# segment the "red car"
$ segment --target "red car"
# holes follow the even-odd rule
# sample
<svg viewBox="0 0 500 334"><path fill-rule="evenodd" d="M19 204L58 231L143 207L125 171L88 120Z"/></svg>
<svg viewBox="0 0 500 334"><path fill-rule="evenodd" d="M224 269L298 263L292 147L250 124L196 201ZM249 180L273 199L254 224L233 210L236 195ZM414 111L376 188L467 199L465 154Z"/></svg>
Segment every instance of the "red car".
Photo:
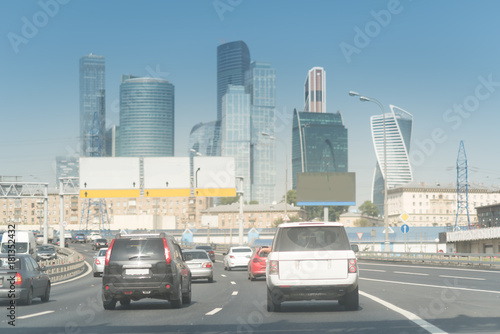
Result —
<svg viewBox="0 0 500 334"><path fill-rule="evenodd" d="M269 248L264 246L256 249L256 250L249 262L248 267L248 280L255 281L257 277L266 277L266 271L267 257L270 252L259 252L264 248Z"/></svg>

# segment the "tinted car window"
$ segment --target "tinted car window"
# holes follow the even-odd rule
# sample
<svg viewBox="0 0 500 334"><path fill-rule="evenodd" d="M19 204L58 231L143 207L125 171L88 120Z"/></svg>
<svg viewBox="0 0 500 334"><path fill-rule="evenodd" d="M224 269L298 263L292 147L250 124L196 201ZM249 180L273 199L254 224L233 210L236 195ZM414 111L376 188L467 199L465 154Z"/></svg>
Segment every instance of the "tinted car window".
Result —
<svg viewBox="0 0 500 334"><path fill-rule="evenodd" d="M108 240L104 239L96 239L96 242L102 242L100 243L105 242Z"/></svg>
<svg viewBox="0 0 500 334"><path fill-rule="evenodd" d="M191 259L203 259L201 260L209 259L208 254L205 252L196 252L184 251L183 253L191 256Z"/></svg>
<svg viewBox="0 0 500 334"><path fill-rule="evenodd" d="M55 248L52 246L41 246L37 249L40 251L55 251Z"/></svg>
<svg viewBox="0 0 500 334"><path fill-rule="evenodd" d="M28 247L27 243L20 242L16 242L15 245L15 249L17 253L24 253L27 251ZM3 243L1 247L1 252L4 253L8 253L9 248L7 243Z"/></svg>
<svg viewBox="0 0 500 334"><path fill-rule="evenodd" d="M163 241L162 239L149 239L145 240L123 239L116 239L111 254L110 261L121 261L138 260L146 258L152 260L165 260Z"/></svg>
<svg viewBox="0 0 500 334"><path fill-rule="evenodd" d="M233 249L232 251L233 253L246 252L252 252L252 250L250 249Z"/></svg>
<svg viewBox="0 0 500 334"><path fill-rule="evenodd" d="M98 256L105 256L107 251L107 249L101 249L98 254Z"/></svg>
<svg viewBox="0 0 500 334"><path fill-rule="evenodd" d="M0 269L6 269L10 270L10 264L7 257L0 257ZM20 262L19 258L16 258L14 264L14 269L20 270Z"/></svg>
<svg viewBox="0 0 500 334"><path fill-rule="evenodd" d="M297 227L281 229L276 241L274 249L276 251L295 251L318 250L350 250L347 236L342 228L338 227L309 227Z"/></svg>

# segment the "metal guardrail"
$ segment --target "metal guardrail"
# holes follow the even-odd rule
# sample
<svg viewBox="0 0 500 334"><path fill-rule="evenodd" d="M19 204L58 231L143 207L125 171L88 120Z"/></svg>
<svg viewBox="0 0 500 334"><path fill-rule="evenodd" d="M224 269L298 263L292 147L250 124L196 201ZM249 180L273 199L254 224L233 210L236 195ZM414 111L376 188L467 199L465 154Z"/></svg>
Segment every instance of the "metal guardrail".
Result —
<svg viewBox="0 0 500 334"><path fill-rule="evenodd" d="M357 253L358 259L363 260L389 261L398 262L424 263L440 265L463 266L489 268L496 269L500 269L500 255L498 254L457 253L425 253L391 252L375 252L361 251Z"/></svg>
<svg viewBox="0 0 500 334"><path fill-rule="evenodd" d="M85 268L84 256L76 251L66 248L58 248L58 254L65 255L55 260L48 260L39 262L40 265L46 268L46 273L49 275L51 282L55 282L70 278L75 276L81 273Z"/></svg>

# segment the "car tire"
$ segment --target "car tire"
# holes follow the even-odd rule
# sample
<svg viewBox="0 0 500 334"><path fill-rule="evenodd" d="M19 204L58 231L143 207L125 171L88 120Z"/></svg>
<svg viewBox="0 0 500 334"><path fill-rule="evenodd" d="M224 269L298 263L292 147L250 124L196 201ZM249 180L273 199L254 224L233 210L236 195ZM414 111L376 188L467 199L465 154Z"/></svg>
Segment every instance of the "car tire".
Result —
<svg viewBox="0 0 500 334"><path fill-rule="evenodd" d="M343 306L344 304L346 310L350 311L354 311L359 309L359 290L357 286L356 289L345 295L343 299Z"/></svg>
<svg viewBox="0 0 500 334"><path fill-rule="evenodd" d="M24 300L23 299L23 304L26 305L30 305L32 304L33 294L33 287L30 287Z"/></svg>
<svg viewBox="0 0 500 334"><path fill-rule="evenodd" d="M182 307L183 300L182 287L180 283L179 284L178 295L178 299L171 299L170 302L172 306L172 308L178 309Z"/></svg>
<svg viewBox="0 0 500 334"><path fill-rule="evenodd" d="M113 298L106 300L103 296L103 308L106 310L113 310L115 309L117 300Z"/></svg>
<svg viewBox="0 0 500 334"><path fill-rule="evenodd" d="M227 270L230 271L231 271L231 268L228 264Z"/></svg>
<svg viewBox="0 0 500 334"><path fill-rule="evenodd" d="M94 272L93 275L94 277L98 277L101 275L97 272Z"/></svg>
<svg viewBox="0 0 500 334"><path fill-rule="evenodd" d="M185 304L190 304L191 302L192 293L191 290L191 280L189 281L188 292L184 293L183 294L182 299L182 303Z"/></svg>
<svg viewBox="0 0 500 334"><path fill-rule="evenodd" d="M251 274L250 275L250 280L252 281L256 281L256 277Z"/></svg>
<svg viewBox="0 0 500 334"><path fill-rule="evenodd" d="M129 306L131 302L131 299L129 298L125 298L120 300L120 305L125 306Z"/></svg>
<svg viewBox="0 0 500 334"><path fill-rule="evenodd" d="M270 312L280 312L281 310L281 303L277 303L273 300L271 292L267 288L267 311Z"/></svg>
<svg viewBox="0 0 500 334"><path fill-rule="evenodd" d="M212 276L208 278L208 283L213 283L213 276Z"/></svg>
<svg viewBox="0 0 500 334"><path fill-rule="evenodd" d="M41 301L44 302L48 302L50 298L50 294L51 288L50 282L49 281L45 290L45 292L43 296L41 296Z"/></svg>

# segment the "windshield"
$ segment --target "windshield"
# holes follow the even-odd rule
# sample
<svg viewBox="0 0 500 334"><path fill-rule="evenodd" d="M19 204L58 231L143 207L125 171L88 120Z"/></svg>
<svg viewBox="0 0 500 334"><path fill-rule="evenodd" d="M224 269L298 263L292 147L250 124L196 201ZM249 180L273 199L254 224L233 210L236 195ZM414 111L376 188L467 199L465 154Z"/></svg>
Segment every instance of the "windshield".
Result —
<svg viewBox="0 0 500 334"><path fill-rule="evenodd" d="M38 249L38 251L55 251L55 248L52 246L40 246Z"/></svg>
<svg viewBox="0 0 500 334"><path fill-rule="evenodd" d="M274 246L274 251L289 251L324 250L350 250L349 243L347 236L343 227L337 227L329 226L327 227L301 227L283 228L279 230Z"/></svg>
<svg viewBox="0 0 500 334"><path fill-rule="evenodd" d="M15 245L14 250L15 248L16 253L27 253L28 251L28 244L26 243L20 242L16 242ZM1 246L1 253L8 253L9 249L13 249L11 248L9 248L7 243L3 243Z"/></svg>

